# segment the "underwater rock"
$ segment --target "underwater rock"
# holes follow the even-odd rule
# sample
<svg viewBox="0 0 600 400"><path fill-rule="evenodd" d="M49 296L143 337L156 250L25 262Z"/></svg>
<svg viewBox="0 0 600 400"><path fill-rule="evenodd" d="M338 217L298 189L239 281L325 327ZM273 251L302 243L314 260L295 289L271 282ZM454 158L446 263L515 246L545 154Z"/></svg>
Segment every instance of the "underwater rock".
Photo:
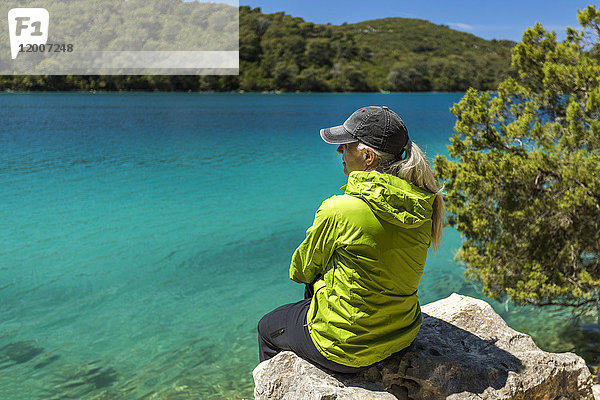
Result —
<svg viewBox="0 0 600 400"><path fill-rule="evenodd" d="M0 348L0 370L12 366L12 365L25 363L33 359L44 352L44 348L37 347L35 341L20 341L11 343Z"/></svg>
<svg viewBox="0 0 600 400"><path fill-rule="evenodd" d="M530 336L511 329L497 313L484 301L456 294L423 307L423 325L416 340L405 350L357 374L337 374L318 367L290 352L283 352L257 366L253 372L255 384L255 399L285 400L401 399L424 400L446 399L453 400L558 399L593 400L592 377L583 359L572 353L548 353L538 348Z"/></svg>
<svg viewBox="0 0 600 400"><path fill-rule="evenodd" d="M64 364L56 373L53 383L50 388L52 395L47 397L53 399L93 399L95 395L102 396L117 382L119 375L115 367L102 365L102 360L93 361L79 364ZM106 398L117 398L114 396L110 396Z"/></svg>
<svg viewBox="0 0 600 400"><path fill-rule="evenodd" d="M59 355L53 355L44 358L39 362L32 367L35 369L39 369L44 368L54 362L61 358L60 357Z"/></svg>

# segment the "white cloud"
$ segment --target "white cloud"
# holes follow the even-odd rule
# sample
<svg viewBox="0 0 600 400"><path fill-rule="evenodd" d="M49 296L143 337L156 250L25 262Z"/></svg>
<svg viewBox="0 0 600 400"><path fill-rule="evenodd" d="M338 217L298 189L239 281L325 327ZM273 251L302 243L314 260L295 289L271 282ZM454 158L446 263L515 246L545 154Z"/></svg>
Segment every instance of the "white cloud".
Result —
<svg viewBox="0 0 600 400"><path fill-rule="evenodd" d="M463 30L473 30L476 29L472 26L464 23L456 22L451 22L446 24L450 26L450 27Z"/></svg>

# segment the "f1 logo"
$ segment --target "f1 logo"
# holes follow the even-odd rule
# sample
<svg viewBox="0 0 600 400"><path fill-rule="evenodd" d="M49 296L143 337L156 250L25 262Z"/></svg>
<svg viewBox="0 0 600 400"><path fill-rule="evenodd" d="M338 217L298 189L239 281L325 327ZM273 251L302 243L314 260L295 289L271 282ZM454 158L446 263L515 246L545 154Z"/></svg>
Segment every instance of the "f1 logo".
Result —
<svg viewBox="0 0 600 400"><path fill-rule="evenodd" d="M15 8L8 11L8 19L11 47L11 55L12 59L16 58L23 46L38 44L36 45L46 44L48 38L49 18L49 14L47 10L43 8Z"/></svg>

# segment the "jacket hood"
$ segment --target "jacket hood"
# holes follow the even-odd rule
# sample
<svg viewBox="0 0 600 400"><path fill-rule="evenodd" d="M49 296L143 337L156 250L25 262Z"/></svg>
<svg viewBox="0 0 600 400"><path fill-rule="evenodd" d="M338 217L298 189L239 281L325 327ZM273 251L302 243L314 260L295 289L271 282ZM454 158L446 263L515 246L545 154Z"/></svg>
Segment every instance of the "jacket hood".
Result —
<svg viewBox="0 0 600 400"><path fill-rule="evenodd" d="M390 223L407 228L415 228L432 219L432 206L435 198L435 194L422 189L401 178L392 175L371 171L352 171L349 176L347 185L341 188L347 194L361 199L366 202L378 217Z"/></svg>

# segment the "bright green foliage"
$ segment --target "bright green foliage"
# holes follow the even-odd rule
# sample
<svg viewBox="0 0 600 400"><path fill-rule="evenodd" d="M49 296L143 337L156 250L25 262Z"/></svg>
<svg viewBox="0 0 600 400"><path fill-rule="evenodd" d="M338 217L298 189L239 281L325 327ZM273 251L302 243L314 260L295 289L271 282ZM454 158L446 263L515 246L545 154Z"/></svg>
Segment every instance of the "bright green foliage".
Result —
<svg viewBox="0 0 600 400"><path fill-rule="evenodd" d="M467 265L466 276L482 283L485 294L498 299L508 296L515 303L542 305L558 304L585 307L600 304L600 66L596 57L600 19L600 11L591 6L579 13L579 20L585 30L568 29L568 39L557 44L555 33L548 33L539 23L524 32L522 41L512 51L512 65L518 74L500 83L497 94L470 89L451 110L457 119L449 151L450 158L436 156L435 167L440 177L445 181L450 225L455 226L466 239L456 258Z"/></svg>

